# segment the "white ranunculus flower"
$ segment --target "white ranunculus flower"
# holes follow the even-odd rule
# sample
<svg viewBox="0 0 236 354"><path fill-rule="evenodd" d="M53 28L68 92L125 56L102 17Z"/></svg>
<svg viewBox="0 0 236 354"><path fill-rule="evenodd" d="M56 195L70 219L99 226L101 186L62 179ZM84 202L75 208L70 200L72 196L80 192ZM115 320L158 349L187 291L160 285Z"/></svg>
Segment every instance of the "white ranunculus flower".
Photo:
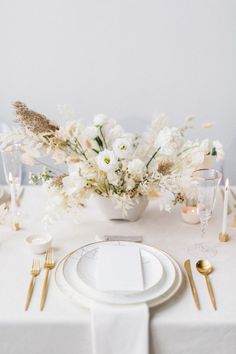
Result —
<svg viewBox="0 0 236 354"><path fill-rule="evenodd" d="M105 150L100 152L97 157L97 162L98 166L102 171L107 172L112 169L114 169L117 165L117 160L113 152L113 151L105 149Z"/></svg>
<svg viewBox="0 0 236 354"><path fill-rule="evenodd" d="M127 138L120 138L116 139L113 145L113 150L115 154L118 158L129 158L132 154L134 150L134 148L131 140Z"/></svg>
<svg viewBox="0 0 236 354"><path fill-rule="evenodd" d="M80 176L78 172L75 171L75 172L70 173L70 175L63 178L62 182L63 182L64 191L69 195L71 195L75 193L79 193L82 188L86 185L86 181Z"/></svg>
<svg viewBox="0 0 236 354"><path fill-rule="evenodd" d="M216 151L217 155L217 160L225 159L224 158L224 153L223 146L221 142L217 140L213 141L213 144L212 144Z"/></svg>
<svg viewBox="0 0 236 354"><path fill-rule="evenodd" d="M176 151L180 149L183 143L183 137L179 129L174 127L170 128L168 127L164 127L160 132L157 137L155 142L155 146L156 148L160 148L161 153L165 155L171 155L175 153Z"/></svg>
<svg viewBox="0 0 236 354"><path fill-rule="evenodd" d="M132 174L133 175L138 176L142 175L144 168L144 162L138 158L128 162L128 172Z"/></svg>
<svg viewBox="0 0 236 354"><path fill-rule="evenodd" d="M108 120L107 116L103 114L98 114L94 116L94 120L93 121L95 126L103 126Z"/></svg>

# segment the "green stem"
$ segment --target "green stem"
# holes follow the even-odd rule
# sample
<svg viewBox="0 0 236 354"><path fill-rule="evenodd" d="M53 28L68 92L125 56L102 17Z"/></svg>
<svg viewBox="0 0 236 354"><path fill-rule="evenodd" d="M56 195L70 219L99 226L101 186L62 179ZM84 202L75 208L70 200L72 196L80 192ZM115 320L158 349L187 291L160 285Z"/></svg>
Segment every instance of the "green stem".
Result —
<svg viewBox="0 0 236 354"><path fill-rule="evenodd" d="M102 129L102 126L99 127L99 128L101 135L102 138L104 143L105 148L107 149L107 145L105 139Z"/></svg>
<svg viewBox="0 0 236 354"><path fill-rule="evenodd" d="M192 146L188 148L185 149L177 154L177 156L179 156L185 152L192 149L199 147L199 143L198 145Z"/></svg>
<svg viewBox="0 0 236 354"><path fill-rule="evenodd" d="M159 151L160 151L161 147L160 146L157 150L152 156L146 165L146 168L148 168L151 162L156 156Z"/></svg>
<svg viewBox="0 0 236 354"><path fill-rule="evenodd" d="M78 146L70 141L68 141L68 145L69 144L68 146L72 149L73 152L79 153L78 152L87 160L88 160L87 155L86 157L85 151L84 151L82 146L78 140L76 140L76 141L79 146Z"/></svg>

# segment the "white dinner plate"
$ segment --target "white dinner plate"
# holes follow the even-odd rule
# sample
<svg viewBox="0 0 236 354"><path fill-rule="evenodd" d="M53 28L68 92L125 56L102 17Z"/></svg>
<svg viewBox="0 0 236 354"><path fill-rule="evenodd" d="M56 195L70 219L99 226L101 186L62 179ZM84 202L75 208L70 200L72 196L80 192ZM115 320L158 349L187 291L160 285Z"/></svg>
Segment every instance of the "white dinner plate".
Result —
<svg viewBox="0 0 236 354"><path fill-rule="evenodd" d="M141 248L140 253L142 267L142 271L144 284L144 291L150 289L154 286L160 282L163 276L163 268L161 263L158 258L148 251ZM96 248L84 253L80 258L77 263L77 270L78 276L85 286L89 287L96 290L96 271L98 264L98 252L99 246ZM138 291L132 292L129 291L129 293L135 293ZM121 292L125 294L125 291Z"/></svg>
<svg viewBox="0 0 236 354"><path fill-rule="evenodd" d="M84 307L89 308L96 302L105 302L97 300L92 296L92 297L84 293L83 291L79 292L68 284L64 277L63 272L64 262L68 260L72 256L74 252L71 252L70 254L61 259L57 265L55 272L55 282L58 288L66 298L76 304ZM169 259L174 266L175 271L176 275L174 282L170 288L166 292L159 296L153 298L146 302L150 308L161 304L165 302L175 295L179 289L181 285L182 281L182 273L180 268L176 261L172 257L168 255L164 252L159 250L160 253Z"/></svg>
<svg viewBox="0 0 236 354"><path fill-rule="evenodd" d="M172 262L168 256L161 251L145 245L132 243L130 242L110 241L109 244L122 245L129 244L146 250L158 257L163 267L163 276L161 280L157 285L146 291L133 294L127 293L109 293L101 292L86 286L84 284L78 277L77 272L77 265L78 261L86 252L94 250L95 255L98 247L98 243L91 244L80 248L71 253L65 260L63 264L62 270L65 282L70 287L80 295L97 301L114 304L132 304L146 302L150 301L166 293L173 285L176 277L176 270ZM99 244L105 243L103 241Z"/></svg>
<svg viewBox="0 0 236 354"><path fill-rule="evenodd" d="M77 250L64 262L63 271L64 277L68 284L77 291L93 298L98 301L115 304L134 304L148 301L157 296L160 296L166 292L172 285L175 279L176 274L174 266L170 260L158 250L146 245L134 243L117 241L110 241L106 242L103 242L103 244L107 243L119 246L123 246L127 244L146 250L155 255L161 263L163 268L163 275L160 282L158 284L147 291L132 293L102 292L87 286L81 281L77 275L77 262L88 252L90 252L90 256L96 264L98 249L97 243L88 245ZM91 267L87 269L92 271L97 267Z"/></svg>

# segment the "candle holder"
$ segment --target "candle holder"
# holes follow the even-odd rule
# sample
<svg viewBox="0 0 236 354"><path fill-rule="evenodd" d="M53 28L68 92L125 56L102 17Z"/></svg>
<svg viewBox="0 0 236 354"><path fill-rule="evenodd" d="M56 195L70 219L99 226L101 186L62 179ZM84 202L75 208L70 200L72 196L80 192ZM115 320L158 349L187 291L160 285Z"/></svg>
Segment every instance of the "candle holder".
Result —
<svg viewBox="0 0 236 354"><path fill-rule="evenodd" d="M12 222L12 230L15 231L19 231L20 229L20 224L18 222L14 222L13 224Z"/></svg>
<svg viewBox="0 0 236 354"><path fill-rule="evenodd" d="M180 209L182 219L185 223L192 224L197 224L201 222L197 213L197 204L196 200L192 198L193 199L186 198L185 201L185 205L181 207L181 211Z"/></svg>
<svg viewBox="0 0 236 354"><path fill-rule="evenodd" d="M225 242L229 241L230 237L228 233L222 233L222 231L219 235L219 238L220 242Z"/></svg>
<svg viewBox="0 0 236 354"><path fill-rule="evenodd" d="M199 217L197 213L197 209L196 206L185 206L181 208L181 215L184 222L190 224L199 224L200 222L200 221Z"/></svg>

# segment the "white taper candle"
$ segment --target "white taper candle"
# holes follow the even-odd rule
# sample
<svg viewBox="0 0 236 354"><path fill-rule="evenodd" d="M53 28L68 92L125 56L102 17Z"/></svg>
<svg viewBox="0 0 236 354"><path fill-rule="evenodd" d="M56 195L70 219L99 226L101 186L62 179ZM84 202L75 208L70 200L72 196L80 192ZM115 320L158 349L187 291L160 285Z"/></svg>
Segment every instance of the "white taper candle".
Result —
<svg viewBox="0 0 236 354"><path fill-rule="evenodd" d="M224 204L223 213L222 230L222 234L225 234L227 229L227 223L228 207L229 191L229 181L230 180L226 179L224 193Z"/></svg>

